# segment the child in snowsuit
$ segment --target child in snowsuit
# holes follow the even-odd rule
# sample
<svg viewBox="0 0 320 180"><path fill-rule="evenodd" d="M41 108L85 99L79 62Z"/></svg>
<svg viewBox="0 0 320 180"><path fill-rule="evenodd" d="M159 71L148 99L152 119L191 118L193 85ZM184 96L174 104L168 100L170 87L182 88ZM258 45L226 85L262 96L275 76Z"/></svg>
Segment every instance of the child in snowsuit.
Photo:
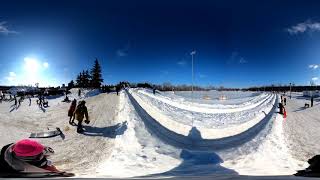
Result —
<svg viewBox="0 0 320 180"><path fill-rule="evenodd" d="M69 124L72 124L70 125L74 124L74 121L71 121L75 110L76 108L77 101L75 98L72 102L70 107L68 111L68 116L70 117L69 122Z"/></svg>
<svg viewBox="0 0 320 180"><path fill-rule="evenodd" d="M28 139L24 139L14 143L8 144L2 148L0 156L0 172L7 173L24 173L41 172L45 173L46 172L61 172L54 167L51 162L48 157L55 152L49 147L44 146L38 142L33 140Z"/></svg>
<svg viewBox="0 0 320 180"><path fill-rule="evenodd" d="M84 118L85 115L86 119L85 122L87 125L90 121L88 115L87 107L85 105L85 101L83 100L84 101L80 101L75 111L74 112L73 118L72 120L73 122L75 118L76 119L78 120L77 132L80 133L84 131L82 127L82 122Z"/></svg>

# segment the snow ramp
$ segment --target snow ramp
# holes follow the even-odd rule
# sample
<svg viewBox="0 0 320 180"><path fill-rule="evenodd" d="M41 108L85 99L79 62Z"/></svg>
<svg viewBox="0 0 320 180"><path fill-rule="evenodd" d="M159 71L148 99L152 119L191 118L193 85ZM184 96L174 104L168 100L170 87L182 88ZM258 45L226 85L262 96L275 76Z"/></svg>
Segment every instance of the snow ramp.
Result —
<svg viewBox="0 0 320 180"><path fill-rule="evenodd" d="M127 94L133 106L143 121L145 125L150 131L152 133L158 136L162 140L168 143L173 146L184 149L193 150L216 150L227 149L233 147L238 146L247 142L254 138L266 125L272 117L276 108L275 104L267 115L266 113L265 116L260 121L250 128L245 131L235 135L221 138L213 139L206 139L202 138L201 133L196 127L192 127L187 135L181 134L169 129L151 116L139 103L130 92L126 91ZM278 102L277 96L275 102Z"/></svg>

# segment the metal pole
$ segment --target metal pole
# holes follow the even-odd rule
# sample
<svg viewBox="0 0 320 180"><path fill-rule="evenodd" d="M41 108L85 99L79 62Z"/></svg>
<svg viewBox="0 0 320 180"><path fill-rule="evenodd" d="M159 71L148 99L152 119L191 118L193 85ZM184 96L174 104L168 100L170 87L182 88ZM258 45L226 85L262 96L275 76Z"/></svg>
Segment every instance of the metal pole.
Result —
<svg viewBox="0 0 320 180"><path fill-rule="evenodd" d="M192 59L192 95L193 93L194 80L194 76L193 73L194 75L193 62L193 57L194 53L193 52L191 53Z"/></svg>
<svg viewBox="0 0 320 180"><path fill-rule="evenodd" d="M194 57L193 56L195 55L196 51L192 51L191 53L192 61L192 103L193 101L193 97L194 83L194 64L193 66ZM192 116L192 126L193 128L194 121ZM192 111L192 115L193 117L193 113Z"/></svg>
<svg viewBox="0 0 320 180"><path fill-rule="evenodd" d="M291 98L291 82L290 84L290 100Z"/></svg>

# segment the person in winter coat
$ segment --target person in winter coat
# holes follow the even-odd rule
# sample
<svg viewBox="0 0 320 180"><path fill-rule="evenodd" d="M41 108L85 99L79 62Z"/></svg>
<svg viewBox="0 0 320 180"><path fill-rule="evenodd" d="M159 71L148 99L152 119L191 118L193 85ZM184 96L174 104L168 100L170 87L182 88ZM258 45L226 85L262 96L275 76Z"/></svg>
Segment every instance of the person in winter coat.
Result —
<svg viewBox="0 0 320 180"><path fill-rule="evenodd" d="M77 101L75 98L72 102L68 111L69 120L69 124L72 124L70 125L74 124L74 121L72 119L75 109L76 109Z"/></svg>
<svg viewBox="0 0 320 180"><path fill-rule="evenodd" d="M282 103L279 103L279 108L278 106L279 110L279 114L283 114L283 111L284 107Z"/></svg>
<svg viewBox="0 0 320 180"><path fill-rule="evenodd" d="M77 132L81 133L82 132L84 131L82 127L82 122L85 116L86 118L85 123L88 124L89 124L90 120L89 119L87 108L85 105L86 102L83 100L84 101L80 101L75 111L74 112L73 118L72 120L73 122L75 118L76 119L78 120Z"/></svg>
<svg viewBox="0 0 320 180"><path fill-rule="evenodd" d="M49 156L54 153L53 149L49 147L44 146L38 142L33 140L28 139L24 139L14 143L8 144L2 148L0 156L0 173L27 173L44 172L42 173L51 172L60 172L52 163L49 159L48 161Z"/></svg>
<svg viewBox="0 0 320 180"><path fill-rule="evenodd" d="M120 87L118 84L116 87L116 91L117 95L119 95Z"/></svg>

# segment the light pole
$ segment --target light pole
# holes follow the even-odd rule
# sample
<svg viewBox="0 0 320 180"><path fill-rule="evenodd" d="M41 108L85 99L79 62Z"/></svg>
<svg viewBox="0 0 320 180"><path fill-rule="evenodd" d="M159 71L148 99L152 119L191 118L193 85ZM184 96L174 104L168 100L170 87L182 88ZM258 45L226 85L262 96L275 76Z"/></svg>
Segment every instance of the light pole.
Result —
<svg viewBox="0 0 320 180"><path fill-rule="evenodd" d="M195 56L196 52L195 50L190 53L190 54L192 58L192 95L193 93L194 79L194 67L193 63L194 59L194 54Z"/></svg>
<svg viewBox="0 0 320 180"><path fill-rule="evenodd" d="M193 101L193 90L194 86L193 88L194 84L194 67L193 63L194 59L194 54L195 56L196 52L194 49L190 54L192 58L192 103ZM194 124L193 119L193 111L192 114L192 128L193 126L193 122Z"/></svg>
<svg viewBox="0 0 320 180"><path fill-rule="evenodd" d="M291 98L291 87L292 83L290 83L290 100Z"/></svg>

